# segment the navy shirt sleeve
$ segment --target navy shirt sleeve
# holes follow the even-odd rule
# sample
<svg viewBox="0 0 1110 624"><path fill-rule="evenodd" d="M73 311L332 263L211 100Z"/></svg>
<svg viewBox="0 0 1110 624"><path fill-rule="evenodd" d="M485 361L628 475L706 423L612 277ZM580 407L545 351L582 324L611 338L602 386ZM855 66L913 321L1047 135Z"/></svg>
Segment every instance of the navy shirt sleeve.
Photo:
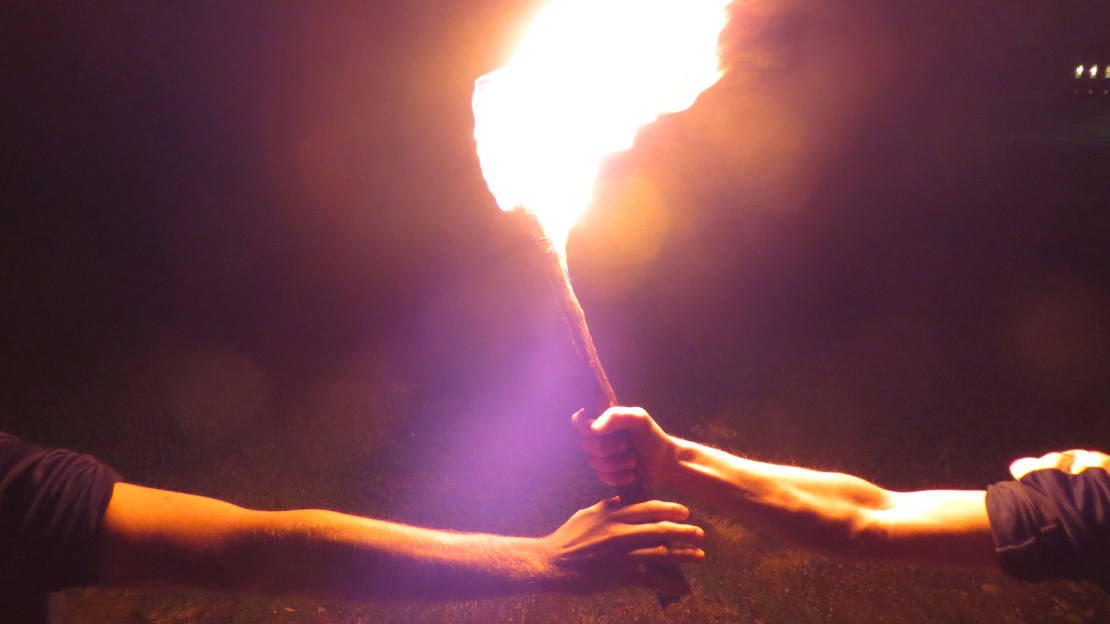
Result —
<svg viewBox="0 0 1110 624"><path fill-rule="evenodd" d="M1110 592L1110 475L1103 468L1088 468L1075 476L1053 468L1030 471L1020 481L1001 482L988 488L986 502L988 515L1002 569L1011 576L1025 581L1038 581L1053 578L1094 581Z"/></svg>
<svg viewBox="0 0 1110 624"><path fill-rule="evenodd" d="M122 479L117 473L92 457L68 451L43 449L23 442L0 431L0 582L31 592L50 592L72 587L96 584L96 542L102 520L112 495L113 485Z"/></svg>

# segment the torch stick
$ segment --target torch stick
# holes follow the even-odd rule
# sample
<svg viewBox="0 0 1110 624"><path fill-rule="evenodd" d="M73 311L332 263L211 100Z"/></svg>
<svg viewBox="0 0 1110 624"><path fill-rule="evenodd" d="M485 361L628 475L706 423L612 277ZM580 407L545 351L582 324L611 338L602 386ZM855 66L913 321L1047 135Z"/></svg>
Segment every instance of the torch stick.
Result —
<svg viewBox="0 0 1110 624"><path fill-rule="evenodd" d="M618 405L615 393L602 366L588 327L583 310L572 287L564 258L556 249L534 213L519 205L508 213L518 220L530 235L545 258L544 269L547 277L557 294L558 305L567 324L575 351L582 363L590 372L594 387L593 397L594 403L590 408L591 416L596 418L608 408ZM633 481L629 484L615 488L623 506L648 501L654 498L643 473L640 460L637 455ZM678 564L649 564L649 572L672 578L685 578ZM656 593L660 604L664 608L679 598L670 594ZM635 455L636 451L626 433L622 431L615 434L625 437L629 451Z"/></svg>

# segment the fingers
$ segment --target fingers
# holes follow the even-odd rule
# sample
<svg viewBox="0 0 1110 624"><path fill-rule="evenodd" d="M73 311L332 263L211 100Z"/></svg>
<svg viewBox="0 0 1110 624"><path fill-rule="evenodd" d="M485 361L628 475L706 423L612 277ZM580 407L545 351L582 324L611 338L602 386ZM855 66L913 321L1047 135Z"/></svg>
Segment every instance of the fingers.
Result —
<svg viewBox="0 0 1110 624"><path fill-rule="evenodd" d="M665 521L648 524L625 525L616 535L614 541L622 549L626 549L631 552L643 548L653 548L663 544L679 543L694 545L700 544L704 537L704 531L698 526Z"/></svg>
<svg viewBox="0 0 1110 624"><path fill-rule="evenodd" d="M592 456L601 457L607 457L623 451L627 451L629 445L623 436L600 436L591 434L590 436L586 436L580 437L580 445L582 449Z"/></svg>
<svg viewBox="0 0 1110 624"><path fill-rule="evenodd" d="M686 506L673 502L657 500L651 500L626 506L622 505L619 496L603 500L588 508L580 510L577 514L590 513L597 513L606 516L609 521L631 524L643 524L667 521L683 521L690 517L690 511Z"/></svg>
<svg viewBox="0 0 1110 624"><path fill-rule="evenodd" d="M1031 471L1044 469L1057 469L1069 474L1078 474L1087 468L1096 467L1110 470L1110 456L1100 452L1077 449L1061 452L1052 452L1038 458L1028 457L1018 459L1010 465L1010 471L1014 478L1019 480Z"/></svg>
<svg viewBox="0 0 1110 624"><path fill-rule="evenodd" d="M592 431L591 426L594 420L587 417L585 413L586 409L580 409L572 415L572 425L577 432L581 435L586 436L594 435Z"/></svg>
<svg viewBox="0 0 1110 624"><path fill-rule="evenodd" d="M697 526L679 523L689 518L690 513L688 508L680 504L666 501L653 500L621 507L618 496L600 502L585 511L603 514L605 522L616 523L610 530L614 543L619 544L621 549L633 550L678 542L683 544L698 545L704 538L704 530Z"/></svg>
<svg viewBox="0 0 1110 624"><path fill-rule="evenodd" d="M1036 470L1049 469L1055 469L1070 473L1073 460L1073 456L1058 452L1052 452L1038 458L1028 457L1022 458L1015 461L1010 465L1010 470L1015 479L1020 479L1028 473Z"/></svg>
<svg viewBox="0 0 1110 624"><path fill-rule="evenodd" d="M586 445L587 440L583 438L582 445L589 455L589 464L595 471L601 481L611 486L620 487L632 483L635 479L635 469L638 463L635 455L626 448L609 455L600 455L604 449L595 444ZM597 451L596 453L589 450L587 446ZM620 444L624 446L623 439Z"/></svg>
<svg viewBox="0 0 1110 624"><path fill-rule="evenodd" d="M642 428L651 426L652 420L646 411L637 407L612 407L607 410L597 419L592 423L591 428L596 435L607 435L622 430Z"/></svg>
<svg viewBox="0 0 1110 624"><path fill-rule="evenodd" d="M606 456L589 455L589 465L598 472L604 472L608 473L630 471L634 469L637 464L636 456L629 451L625 450Z"/></svg>
<svg viewBox="0 0 1110 624"><path fill-rule="evenodd" d="M572 417L572 425L580 435L580 446L589 454L595 457L605 458L626 452L630 449L626 436L611 435L619 431L641 427L650 426L651 420L647 412L640 408L615 407L607 410L597 420L590 420L585 414L585 410L579 410ZM630 469L631 465L615 465L611 466L593 466L601 472L612 472ZM635 461L634 456L629 453L627 457L622 457L620 461L634 465Z"/></svg>
<svg viewBox="0 0 1110 624"><path fill-rule="evenodd" d="M635 473L631 470L614 472L611 473L607 472L595 471L599 479L606 484L615 487L620 487L631 484L635 479Z"/></svg>
<svg viewBox="0 0 1110 624"><path fill-rule="evenodd" d="M656 547L639 549L629 553L629 557L638 562L649 564L694 564L701 563L705 557L705 553L701 548L687 547L656 546Z"/></svg>
<svg viewBox="0 0 1110 624"><path fill-rule="evenodd" d="M632 483L638 477L633 472L642 469L649 482L666 475L670 467L666 462L673 457L675 444L664 431L657 426L645 410L635 407L613 407L608 409L596 420L589 419L583 409L572 415L572 424L580 436L579 442L582 449L591 456L590 465L604 483L619 487Z"/></svg>
<svg viewBox="0 0 1110 624"><path fill-rule="evenodd" d="M705 554L698 546L704 538L704 531L699 527L683 523L691 513L681 504L662 501L650 501L622 507L618 496L579 511L557 531L540 542L551 550L554 566L565 573L563 586L572 591L589 592L616 586L631 584L673 595L682 595L691 589L683 579L670 577L659 565L698 563L704 560Z"/></svg>
<svg viewBox="0 0 1110 624"><path fill-rule="evenodd" d="M578 511L575 515L587 513L606 513L611 514L621 509L622 507L619 496L615 496L608 499L604 499L590 507Z"/></svg>
<svg viewBox="0 0 1110 624"><path fill-rule="evenodd" d="M1072 465L1072 474L1077 474L1084 469L1092 467L1097 467L1105 469L1110 468L1110 455L1096 451L1078 450L1068 451L1074 458Z"/></svg>
<svg viewBox="0 0 1110 624"><path fill-rule="evenodd" d="M678 503L655 500L645 502L622 507L612 512L612 519L629 524L641 524L665 521L682 521L687 519L690 513L688 508Z"/></svg>
<svg viewBox="0 0 1110 624"><path fill-rule="evenodd" d="M1019 480L1028 473L1039 468L1039 460L1031 457L1026 457L1013 461L1009 468L1012 476L1015 480Z"/></svg>

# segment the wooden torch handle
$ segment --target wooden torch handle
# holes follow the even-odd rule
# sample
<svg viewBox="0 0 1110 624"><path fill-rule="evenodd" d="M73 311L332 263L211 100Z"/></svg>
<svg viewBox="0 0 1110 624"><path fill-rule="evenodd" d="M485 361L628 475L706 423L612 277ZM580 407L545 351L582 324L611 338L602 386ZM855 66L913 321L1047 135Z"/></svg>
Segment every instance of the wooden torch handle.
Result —
<svg viewBox="0 0 1110 624"><path fill-rule="evenodd" d="M522 221L546 259L545 268L548 278L558 295L558 302L570 332L570 337L583 364L590 371L594 386L594 403L588 411L591 418L597 418L607 409L618 405L617 398L599 358L586 321L584 312L573 289L563 256L556 250L533 213L519 206L509 213ZM642 469L642 463L637 454L633 482L616 488L622 505L630 505L654 499ZM648 569L653 573L672 578L685 578L681 569L677 564L649 564ZM664 608L679 598L670 594L656 593L660 604ZM625 431L615 434L625 438L626 446L636 456L636 450Z"/></svg>

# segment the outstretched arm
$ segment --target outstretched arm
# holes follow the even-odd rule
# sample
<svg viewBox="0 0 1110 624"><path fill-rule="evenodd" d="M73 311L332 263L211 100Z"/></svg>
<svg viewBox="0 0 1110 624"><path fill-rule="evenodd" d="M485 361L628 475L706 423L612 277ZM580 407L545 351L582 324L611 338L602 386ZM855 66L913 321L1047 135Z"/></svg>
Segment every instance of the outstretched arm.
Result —
<svg viewBox="0 0 1110 624"><path fill-rule="evenodd" d="M889 491L854 476L751 461L668 435L640 408L613 408L591 423L576 413L574 423L582 437L582 444L600 478L613 486L629 482L636 457L620 437L610 435L620 430L627 431L650 482L683 492L717 508L740 521L765 530L808 550L850 560L893 562L925 566L988 570L999 570L986 509L984 491L940 490L902 493Z"/></svg>
<svg viewBox="0 0 1110 624"><path fill-rule="evenodd" d="M103 522L98 551L100 585L111 587L172 586L273 595L297 595L346 600L455 600L540 592L591 592L632 584L670 593L682 594L690 589L672 580L646 574L642 562L698 562L704 554L695 547L703 535L697 527L677 523L689 516L685 506L657 501L621 508L614 498L580 511L551 535L539 539L438 531L319 510L268 512L248 510L217 500L121 483L116 485Z"/></svg>

